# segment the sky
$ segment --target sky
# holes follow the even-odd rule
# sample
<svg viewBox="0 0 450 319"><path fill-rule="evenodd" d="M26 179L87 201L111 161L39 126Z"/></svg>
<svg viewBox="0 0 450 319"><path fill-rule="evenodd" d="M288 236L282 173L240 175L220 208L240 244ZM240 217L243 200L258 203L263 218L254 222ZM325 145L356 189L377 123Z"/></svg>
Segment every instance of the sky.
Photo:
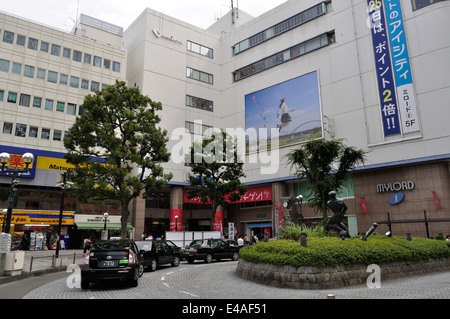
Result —
<svg viewBox="0 0 450 319"><path fill-rule="evenodd" d="M168 15L201 28L206 29L221 17L231 10L231 0L106 0L2 0L0 6L1 11L34 21L55 28L67 31L71 31L73 27L78 13L82 13L122 27L126 30L131 24L147 7ZM256 17L287 1L285 0L234 0L234 6Z"/></svg>

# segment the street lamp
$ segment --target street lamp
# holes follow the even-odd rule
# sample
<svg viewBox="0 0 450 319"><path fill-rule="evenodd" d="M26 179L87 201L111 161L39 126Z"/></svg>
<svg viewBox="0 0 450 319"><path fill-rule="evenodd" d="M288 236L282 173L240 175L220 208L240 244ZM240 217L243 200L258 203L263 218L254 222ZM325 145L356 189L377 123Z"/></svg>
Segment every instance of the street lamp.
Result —
<svg viewBox="0 0 450 319"><path fill-rule="evenodd" d="M25 169L17 169L17 165L15 169L7 169L6 166L11 160L11 155L5 152L0 154L0 158L1 170L2 173L12 173L12 178L10 194L8 200L8 207L7 211L6 222L4 232L6 233L10 233L11 220L12 216L12 212L14 203L15 193L17 189L16 186L19 182L16 178L19 174L28 173L29 166L34 162L34 155L30 153L26 153L22 155L21 160L22 163L25 164Z"/></svg>
<svg viewBox="0 0 450 319"><path fill-rule="evenodd" d="M297 203L298 203L300 208L299 217L299 222L301 226L303 223L302 207L303 195L299 194L296 198Z"/></svg>
<svg viewBox="0 0 450 319"><path fill-rule="evenodd" d="M57 242L55 256L57 259L59 256L60 244L61 228L63 215L64 205L65 190L69 188L73 183L67 181L67 173L65 172L61 175L62 179L61 182L57 183L56 186L60 187L62 191L60 207L60 211L58 227L57 232Z"/></svg>
<svg viewBox="0 0 450 319"><path fill-rule="evenodd" d="M104 231L106 231L107 225L107 219L109 215L109 214L110 213L106 212L103 214L104 218Z"/></svg>
<svg viewBox="0 0 450 319"><path fill-rule="evenodd" d="M179 216L177 215L174 216L175 220L176 228L176 232L178 232L178 222Z"/></svg>

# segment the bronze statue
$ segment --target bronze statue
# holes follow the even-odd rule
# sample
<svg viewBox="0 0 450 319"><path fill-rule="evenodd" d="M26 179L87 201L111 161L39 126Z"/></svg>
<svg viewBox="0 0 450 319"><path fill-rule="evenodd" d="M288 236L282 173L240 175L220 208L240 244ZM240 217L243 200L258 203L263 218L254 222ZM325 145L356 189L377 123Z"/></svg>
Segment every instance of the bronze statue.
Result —
<svg viewBox="0 0 450 319"><path fill-rule="evenodd" d="M343 241L346 237L350 237L349 232L346 226L342 222L344 215L348 208L343 199L336 199L336 192L332 190L329 194L330 199L327 203L328 207L334 214L333 216L329 218L326 224L325 228L329 230L333 230L337 232Z"/></svg>

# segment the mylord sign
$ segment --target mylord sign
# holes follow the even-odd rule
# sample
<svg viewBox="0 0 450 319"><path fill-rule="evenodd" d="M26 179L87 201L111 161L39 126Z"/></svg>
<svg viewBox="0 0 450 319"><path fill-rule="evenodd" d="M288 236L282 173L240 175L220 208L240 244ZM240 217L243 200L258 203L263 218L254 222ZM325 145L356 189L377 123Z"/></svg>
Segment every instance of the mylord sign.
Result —
<svg viewBox="0 0 450 319"><path fill-rule="evenodd" d="M392 182L384 184L378 184L377 187L377 191L378 193L391 192L396 192L410 190L414 190L415 186L414 182L410 181L406 181L402 182Z"/></svg>

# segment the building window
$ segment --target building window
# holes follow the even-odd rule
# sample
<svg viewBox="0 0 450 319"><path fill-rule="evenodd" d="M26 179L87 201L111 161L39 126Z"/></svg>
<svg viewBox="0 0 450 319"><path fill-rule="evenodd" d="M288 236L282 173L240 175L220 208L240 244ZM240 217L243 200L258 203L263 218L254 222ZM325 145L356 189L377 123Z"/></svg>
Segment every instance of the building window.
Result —
<svg viewBox="0 0 450 319"><path fill-rule="evenodd" d="M6 31L5 29L3 36L3 42L13 44L14 40L14 33L9 31Z"/></svg>
<svg viewBox="0 0 450 319"><path fill-rule="evenodd" d="M248 49L256 46L270 39L295 28L314 19L326 14L327 10L331 10L330 1L320 3L290 18L275 25L270 28L263 31L253 36L238 43L233 46L233 54L236 55Z"/></svg>
<svg viewBox="0 0 450 319"><path fill-rule="evenodd" d="M91 55L89 54L84 53L84 58L83 62L89 64L91 64Z"/></svg>
<svg viewBox="0 0 450 319"><path fill-rule="evenodd" d="M37 138L38 136L38 127L32 126L30 126L29 134L28 136L32 138Z"/></svg>
<svg viewBox="0 0 450 319"><path fill-rule="evenodd" d="M23 92L20 96L19 105L26 107L29 107L31 99L31 96L27 94L23 94Z"/></svg>
<svg viewBox="0 0 450 319"><path fill-rule="evenodd" d="M45 102L45 110L48 110L53 111L53 105L54 101L52 100L46 99Z"/></svg>
<svg viewBox="0 0 450 319"><path fill-rule="evenodd" d="M17 93L12 92L8 92L8 97L7 102L14 103L16 103L17 99Z"/></svg>
<svg viewBox="0 0 450 319"><path fill-rule="evenodd" d="M5 72L9 72L10 61L2 59L0 59L0 71Z"/></svg>
<svg viewBox="0 0 450 319"><path fill-rule="evenodd" d="M73 53L73 60L79 62L81 62L82 58L82 52L77 50L74 50Z"/></svg>
<svg viewBox="0 0 450 319"><path fill-rule="evenodd" d="M14 123L4 122L3 125L3 134L12 134L13 124Z"/></svg>
<svg viewBox="0 0 450 319"><path fill-rule="evenodd" d="M61 46L54 44L52 44L51 54L55 56L60 56L61 52Z"/></svg>
<svg viewBox="0 0 450 319"><path fill-rule="evenodd" d="M40 51L41 50L43 52L48 52L49 48L49 43L47 42L41 41Z"/></svg>
<svg viewBox="0 0 450 319"><path fill-rule="evenodd" d="M67 85L68 81L68 75L62 74L60 74L60 84L65 85Z"/></svg>
<svg viewBox="0 0 450 319"><path fill-rule="evenodd" d="M2 90L0 90L0 101L3 101L4 97L4 91Z"/></svg>
<svg viewBox="0 0 450 319"><path fill-rule="evenodd" d="M187 67L187 78L193 79L198 81L210 84L213 84L213 75L200 71Z"/></svg>
<svg viewBox="0 0 450 319"><path fill-rule="evenodd" d="M100 86L99 82L93 81L91 81L91 91L94 92L99 91L99 84Z"/></svg>
<svg viewBox="0 0 450 319"><path fill-rule="evenodd" d="M26 137L27 124L16 124L16 127L15 136L20 137Z"/></svg>
<svg viewBox="0 0 450 319"><path fill-rule="evenodd" d="M207 47L190 41L187 41L187 50L210 58L213 58L213 49Z"/></svg>
<svg viewBox="0 0 450 319"><path fill-rule="evenodd" d="M101 67L102 58L97 56L94 56L94 60L93 65L97 67Z"/></svg>
<svg viewBox="0 0 450 319"><path fill-rule="evenodd" d="M68 58L70 59L71 57L71 49L65 48L63 48L63 57Z"/></svg>
<svg viewBox="0 0 450 319"><path fill-rule="evenodd" d="M76 104L68 103L67 108L67 114L72 115L76 115L76 106L77 108Z"/></svg>
<svg viewBox="0 0 450 319"><path fill-rule="evenodd" d="M55 141L61 141L62 137L62 131L60 130L54 130L53 139Z"/></svg>
<svg viewBox="0 0 450 319"><path fill-rule="evenodd" d="M25 65L24 72L24 76L31 78L34 78L35 68L35 67L27 65Z"/></svg>
<svg viewBox="0 0 450 319"><path fill-rule="evenodd" d="M104 59L103 66L105 69L110 69L111 67L111 60L107 59Z"/></svg>
<svg viewBox="0 0 450 319"><path fill-rule="evenodd" d="M38 47L38 43L39 41L37 39L33 38L30 37L28 41L28 49L31 49L37 51Z"/></svg>
<svg viewBox="0 0 450 319"><path fill-rule="evenodd" d="M447 0L412 0L412 6L414 11L417 10L421 9L425 7L433 4L438 2L445 1Z"/></svg>
<svg viewBox="0 0 450 319"><path fill-rule="evenodd" d="M70 86L75 88L79 88L79 78L74 76L71 76L70 79Z"/></svg>
<svg viewBox="0 0 450 319"><path fill-rule="evenodd" d="M115 72L120 72L120 63L115 61L113 61L113 66L112 70Z"/></svg>
<svg viewBox="0 0 450 319"><path fill-rule="evenodd" d="M64 112L65 107L65 103L63 102L58 101L56 105L56 111L60 112Z"/></svg>
<svg viewBox="0 0 450 319"><path fill-rule="evenodd" d="M43 128L41 132L41 139L46 139L47 141L50 137L50 129L44 128Z"/></svg>
<svg viewBox="0 0 450 319"><path fill-rule="evenodd" d="M43 98L38 97L34 97L33 102L33 107L41 108L39 107L41 107L42 99Z"/></svg>
<svg viewBox="0 0 450 319"><path fill-rule="evenodd" d="M16 44L21 46L25 46L26 37L22 35L18 35L17 37Z"/></svg>
<svg viewBox="0 0 450 319"><path fill-rule="evenodd" d="M213 112L214 108L213 107L214 103L211 101L204 99L188 95L186 97L186 104L187 106L212 112Z"/></svg>
<svg viewBox="0 0 450 319"><path fill-rule="evenodd" d="M84 89L88 90L89 88L89 81L85 79L82 79L81 86L82 89Z"/></svg>
<svg viewBox="0 0 450 319"><path fill-rule="evenodd" d="M291 60L316 50L335 42L334 31L332 32L326 33L311 39L271 56L235 71L233 74L235 82L256 74L263 71L275 66Z"/></svg>
<svg viewBox="0 0 450 319"><path fill-rule="evenodd" d="M21 68L22 64L18 63L15 63L14 61L12 68L12 73L15 74L21 74Z"/></svg>
<svg viewBox="0 0 450 319"><path fill-rule="evenodd" d="M211 137L212 132L213 128L212 126L204 125L198 123L186 121L185 124L186 130L191 134L199 135L209 137Z"/></svg>
<svg viewBox="0 0 450 319"><path fill-rule="evenodd" d="M38 69L37 72L37 76L35 76L39 79L43 79L44 80L45 78L46 70L42 69Z"/></svg>
<svg viewBox="0 0 450 319"><path fill-rule="evenodd" d="M48 82L54 83L58 83L57 82L58 73L53 71L48 71Z"/></svg>

